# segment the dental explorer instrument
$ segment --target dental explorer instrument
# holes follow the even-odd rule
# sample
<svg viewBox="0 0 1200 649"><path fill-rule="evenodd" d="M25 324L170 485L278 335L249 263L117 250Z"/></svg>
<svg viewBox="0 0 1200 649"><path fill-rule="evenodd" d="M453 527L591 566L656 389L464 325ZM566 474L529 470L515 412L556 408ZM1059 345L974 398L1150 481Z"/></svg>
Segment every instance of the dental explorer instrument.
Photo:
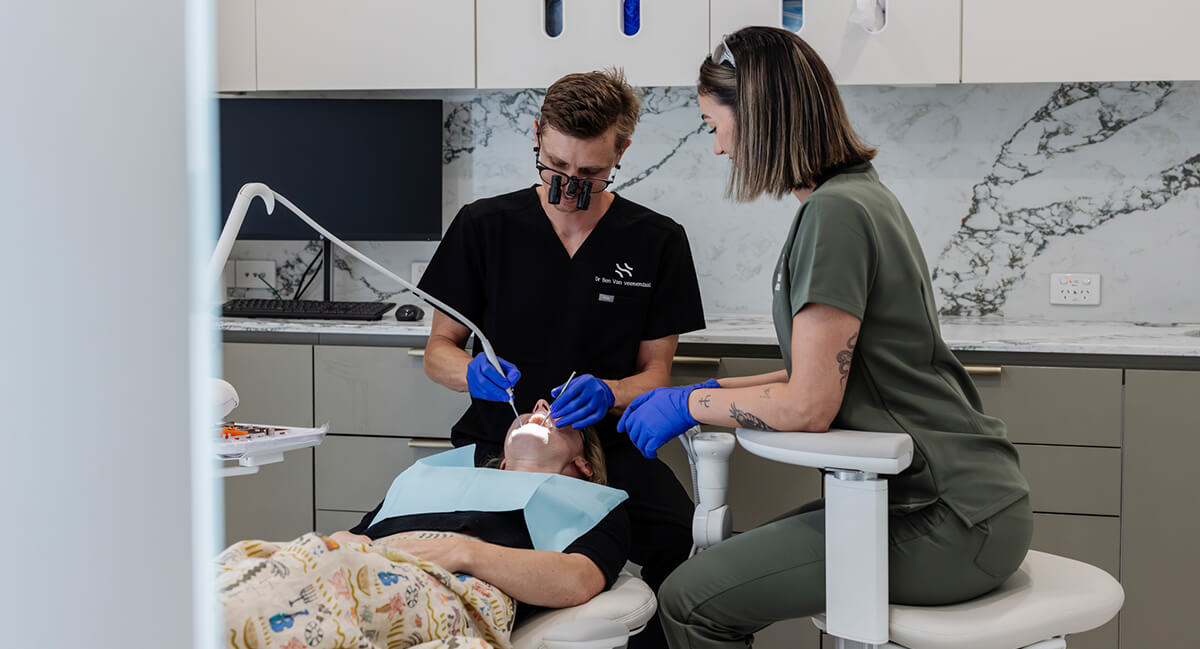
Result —
<svg viewBox="0 0 1200 649"><path fill-rule="evenodd" d="M576 375L576 371L572 371L572 372L567 381L563 384L562 388L559 392L559 396L565 392L570 383ZM552 402L556 402L558 397L553 397Z"/></svg>
<svg viewBox="0 0 1200 649"><path fill-rule="evenodd" d="M219 281L224 271L224 266L253 198L257 196L263 200L268 215L273 212L276 200L282 203L298 217L323 236L368 266L395 281L415 295L434 305L469 328L479 341L490 364L504 377L504 372L490 342L476 325L456 310L393 273L332 234L283 196L263 183L245 183L238 192L210 262L208 275L214 283ZM515 416L519 420L519 413L516 408L513 390L510 386L506 391Z"/></svg>

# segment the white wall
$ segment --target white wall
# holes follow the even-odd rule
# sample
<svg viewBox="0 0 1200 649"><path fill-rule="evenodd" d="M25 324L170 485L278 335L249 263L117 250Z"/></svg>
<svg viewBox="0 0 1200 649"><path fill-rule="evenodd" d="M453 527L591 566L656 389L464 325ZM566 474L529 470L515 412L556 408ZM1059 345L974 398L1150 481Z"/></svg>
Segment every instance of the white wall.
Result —
<svg viewBox="0 0 1200 649"><path fill-rule="evenodd" d="M210 375L211 323L200 311L189 268L204 243L189 230L201 193L189 197L189 183L211 182L202 149L195 156L189 181L185 77L185 9L206 10L205 1L111 0L104 2L9 2L0 21L0 240L0 270L6 302L0 324L0 406L4 461L0 476L0 555L3 559L0 617L4 646L161 648L196 646L193 553L212 549L192 536L211 537L211 522L194 523L190 450L191 374ZM132 285L155 297L146 301L126 299ZM196 500L200 512L211 507L212 495L201 491Z"/></svg>

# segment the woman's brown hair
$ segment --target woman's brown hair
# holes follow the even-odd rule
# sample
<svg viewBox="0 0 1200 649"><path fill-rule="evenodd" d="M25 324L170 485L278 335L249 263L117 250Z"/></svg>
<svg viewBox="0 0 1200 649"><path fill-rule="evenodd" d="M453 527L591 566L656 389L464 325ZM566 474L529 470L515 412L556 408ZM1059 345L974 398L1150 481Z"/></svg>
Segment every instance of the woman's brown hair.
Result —
<svg viewBox="0 0 1200 649"><path fill-rule="evenodd" d="M727 195L739 201L750 201L766 193L778 199L796 189L816 186L841 168L871 160L877 151L864 145L851 126L831 73L812 47L792 31L769 27L746 27L722 39L733 60L732 64L706 57L700 67L698 92L733 110L737 128Z"/></svg>

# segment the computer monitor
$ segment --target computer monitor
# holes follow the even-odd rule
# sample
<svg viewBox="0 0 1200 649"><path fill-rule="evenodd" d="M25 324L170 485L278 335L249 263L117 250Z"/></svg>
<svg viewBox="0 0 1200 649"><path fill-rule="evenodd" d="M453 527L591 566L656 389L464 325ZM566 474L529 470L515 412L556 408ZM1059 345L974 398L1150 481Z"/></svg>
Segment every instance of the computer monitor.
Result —
<svg viewBox="0 0 1200 649"><path fill-rule="evenodd" d="M224 98L219 100L220 186L223 225L240 187L247 182L264 182L341 239L354 241L405 240L437 240L441 238L442 180L442 103L438 100ZM238 237L243 239L311 240L319 235L280 205L268 216L261 201L252 202Z"/></svg>

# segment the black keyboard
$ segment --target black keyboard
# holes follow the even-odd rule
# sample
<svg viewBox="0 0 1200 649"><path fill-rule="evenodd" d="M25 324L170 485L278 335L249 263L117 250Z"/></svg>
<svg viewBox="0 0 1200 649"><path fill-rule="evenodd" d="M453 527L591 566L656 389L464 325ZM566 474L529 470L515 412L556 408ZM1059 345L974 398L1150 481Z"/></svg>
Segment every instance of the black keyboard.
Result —
<svg viewBox="0 0 1200 649"><path fill-rule="evenodd" d="M350 302L303 300L245 299L236 299L226 302L222 307L222 317L260 317L290 319L370 320L375 321L380 320L384 314L394 307L396 303L386 302Z"/></svg>

